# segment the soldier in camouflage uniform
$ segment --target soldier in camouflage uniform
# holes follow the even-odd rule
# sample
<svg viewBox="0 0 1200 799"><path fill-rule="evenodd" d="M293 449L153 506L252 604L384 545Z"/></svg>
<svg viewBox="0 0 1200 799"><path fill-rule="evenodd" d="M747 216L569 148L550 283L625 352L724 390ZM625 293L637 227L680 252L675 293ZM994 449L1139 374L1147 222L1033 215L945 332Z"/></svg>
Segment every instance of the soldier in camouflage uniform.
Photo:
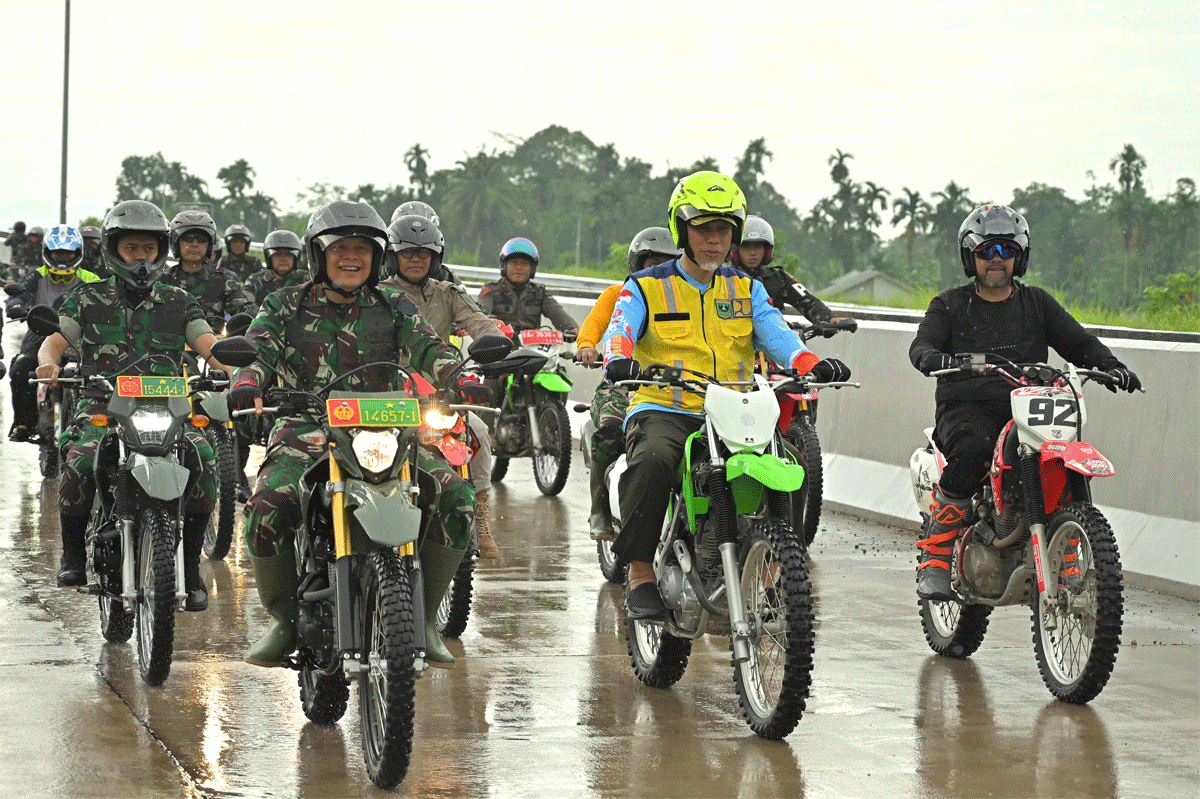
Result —
<svg viewBox="0 0 1200 799"><path fill-rule="evenodd" d="M258 363L237 371L230 399L237 408L262 407L262 389L269 374L262 364L272 364L278 386L317 392L336 376L368 362L397 362L406 355L413 368L439 384L461 361L457 350L439 339L407 297L377 286L388 238L386 225L366 203L336 202L317 210L309 221L305 239L313 281L269 295L246 335L259 346ZM327 451L322 427L296 418L281 418L275 425L250 503L245 535L254 566L260 599L273 618L271 626L245 657L253 665L278 666L295 647L298 606L293 535L301 526L298 486L303 471ZM420 546L425 592L427 659L432 665L451 667L455 661L435 630L436 611L464 553L474 516L474 490L454 470L422 449L418 466L422 473L422 497L431 518ZM380 368L359 373L341 384L352 390L383 391L399 389L399 376L394 369ZM470 401L487 402L491 396L473 375L462 373L455 388Z"/></svg>
<svg viewBox="0 0 1200 799"><path fill-rule="evenodd" d="M12 244L12 268L9 274L9 279L19 281L42 265L41 255L45 230L39 226L31 227L26 236Z"/></svg>
<svg viewBox="0 0 1200 799"><path fill-rule="evenodd" d="M238 283L222 271L208 263L216 236L215 224L208 213L198 210L185 210L176 214L169 226L170 251L178 260L177 265L169 269L159 278L161 282L183 289L198 302L211 328L216 332L223 331L227 317L240 313L253 314L256 310L252 301L243 291Z"/></svg>
<svg viewBox="0 0 1200 799"><path fill-rule="evenodd" d="M578 330L577 323L546 290L545 286L532 282L539 261L537 247L527 238L512 238L500 250L501 279L487 284L480 290L479 305L487 313L512 326L515 333L540 327L542 316L546 316L559 331L575 334Z"/></svg>
<svg viewBox="0 0 1200 799"><path fill-rule="evenodd" d="M433 207L423 201L411 200L398 205L392 215L389 224L394 224L401 216L415 215L430 221L441 233L441 225L439 216ZM449 282L459 286L464 285L459 277L453 273L442 259L437 259L429 274L430 278L438 281ZM389 277L396 276L398 267L394 255L389 261L390 269L384 272Z"/></svg>
<svg viewBox="0 0 1200 799"><path fill-rule="evenodd" d="M762 217L751 215L746 218L744 240L732 250L730 261L734 266L762 283L775 307L784 313L785 305L792 305L811 322L830 322L853 321L850 317L835 317L833 312L810 291L780 266L769 267L773 256L774 240L773 227Z"/></svg>
<svg viewBox="0 0 1200 799"><path fill-rule="evenodd" d="M262 268L262 263L248 252L251 241L250 231L244 225L238 224L228 226L224 234L224 244L227 251L218 263L218 267L234 273L242 284Z"/></svg>
<svg viewBox="0 0 1200 799"><path fill-rule="evenodd" d="M60 371L60 359L68 347L68 339L77 342L82 365L95 365L101 374L111 375L128 366L131 374L179 374L185 343L207 358L216 339L196 301L181 289L156 282L168 255L169 240L167 219L152 203L137 200L118 203L106 216L103 226L103 255L114 278L82 285L65 298L58 312L61 332L50 335L38 351L37 377L55 379ZM85 533L95 491L94 461L96 449L106 430L87 423L91 414L104 412L108 398L102 391L82 391L75 419L63 435L60 446L65 451L60 486L59 506L63 553L58 579L60 588L85 584ZM186 498L183 533L186 610L204 610L209 600L198 567L204 532L216 500L215 455L203 436L189 429L187 439L194 445L186 465L197 478ZM133 362L147 355L163 356L132 366ZM215 368L226 368L210 360Z"/></svg>
<svg viewBox="0 0 1200 799"><path fill-rule="evenodd" d="M613 530L608 511L609 495L605 479L605 471L625 450L623 425L629 403L629 391L602 380L597 389L590 406L591 419L596 430L591 440L591 468L590 473L591 507L589 515L589 534L593 540L613 540ZM577 340L577 360L586 368L599 368L601 359L597 347L610 321L622 284L614 284L602 292L595 306L582 325ZM630 274L667 262L683 254L682 249L676 247L670 231L664 227L650 227L639 232L631 242L628 254L628 269Z"/></svg>
<svg viewBox="0 0 1200 799"><path fill-rule="evenodd" d="M308 279L307 273L296 268L299 264L302 247L299 237L290 230L275 230L264 239L264 257L267 264L247 280L244 286L244 290L256 306L261 306L268 295L283 288L299 285Z"/></svg>
<svg viewBox="0 0 1200 799"><path fill-rule="evenodd" d="M94 226L84 226L78 229L84 241L84 255L81 268L89 271L103 279L111 276L102 258L101 239L101 232L99 228Z"/></svg>
<svg viewBox="0 0 1200 799"><path fill-rule="evenodd" d="M443 236L435 223L420 215L400 215L390 224L391 243L398 265L398 274L382 282L382 286L403 292L418 308L440 338L448 341L457 331L464 330L472 338L501 333L495 323L484 314L463 288L431 277L441 262L445 248ZM475 413L470 413L466 418L480 446L471 461L470 470L476 495L475 518L480 558L491 559L499 558L499 550L490 529L490 475L492 467L492 455L489 433L485 424Z"/></svg>

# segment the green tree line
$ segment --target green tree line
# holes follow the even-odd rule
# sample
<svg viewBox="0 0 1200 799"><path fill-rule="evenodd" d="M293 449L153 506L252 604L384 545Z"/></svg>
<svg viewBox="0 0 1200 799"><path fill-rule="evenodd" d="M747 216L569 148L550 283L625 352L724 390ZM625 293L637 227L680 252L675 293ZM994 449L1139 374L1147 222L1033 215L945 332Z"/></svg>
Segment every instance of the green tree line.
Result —
<svg viewBox="0 0 1200 799"><path fill-rule="evenodd" d="M1200 203L1193 178L1181 178L1166 196L1150 197L1143 180L1149 163L1132 145L1125 145L1098 173L1088 172L1092 184L1082 198L1071 198L1063 189L1036 182L1013 190L1012 197L980 197L954 180L926 196L905 186L895 191L853 174L853 154L837 150L828 157L830 190L806 212L799 210L766 179L772 153L763 137L750 141L730 172L746 194L751 212L765 217L776 230L778 257L793 274L816 290L851 270L875 269L900 280L925 295L962 281L955 240L960 222L972 207L989 201L1010 204L1028 216L1034 235L1029 280L1050 289L1071 304L1119 311L1182 306L1194 310L1200 291ZM635 156L622 156L612 144L597 144L584 134L554 124L526 138L502 137L498 146L466 154L448 169L430 170L427 147L414 143L402 156L407 181L351 187L314 182L284 211L276 199L255 189L256 171L242 158L218 171L216 192L179 162L169 162L160 154L126 157L116 181L117 199L150 199L171 215L181 203L208 202L220 229L237 221L245 224L260 238L273 228L288 227L301 235L310 210L335 198L369 201L386 220L397 205L412 198L428 202L438 210L453 262L491 266L502 242L515 235L526 235L538 245L546 271L584 270L616 277L624 270L626 245L643 226L663 224L666 201L678 178L699 169L722 169L713 157L661 171ZM901 234L887 239L882 231L897 227Z"/></svg>

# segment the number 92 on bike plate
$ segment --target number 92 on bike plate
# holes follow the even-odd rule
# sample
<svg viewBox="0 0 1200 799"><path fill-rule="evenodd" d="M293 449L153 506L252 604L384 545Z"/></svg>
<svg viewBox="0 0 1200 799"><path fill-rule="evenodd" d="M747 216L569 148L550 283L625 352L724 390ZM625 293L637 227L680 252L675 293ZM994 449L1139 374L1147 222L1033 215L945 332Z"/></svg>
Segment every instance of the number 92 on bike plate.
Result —
<svg viewBox="0 0 1200 799"><path fill-rule="evenodd" d="M365 398L342 397L326 400L329 423L331 427L414 427L420 424L419 400L412 398Z"/></svg>

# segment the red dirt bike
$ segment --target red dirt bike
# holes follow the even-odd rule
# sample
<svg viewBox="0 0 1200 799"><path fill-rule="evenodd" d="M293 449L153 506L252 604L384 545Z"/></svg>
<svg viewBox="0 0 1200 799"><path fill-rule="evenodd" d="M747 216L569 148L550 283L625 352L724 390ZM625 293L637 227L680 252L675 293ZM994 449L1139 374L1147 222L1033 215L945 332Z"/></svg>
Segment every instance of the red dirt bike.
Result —
<svg viewBox="0 0 1200 799"><path fill-rule="evenodd" d="M974 499L953 549L951 580L957 601L919 600L920 614L927 643L939 655L965 659L981 646L993 607L1022 604L1031 607L1034 652L1044 684L1057 699L1076 704L1087 703L1101 692L1114 668L1123 621L1122 573L1117 545L1110 524L1092 502L1090 480L1115 474L1112 464L1081 436L1086 414L1081 388L1088 379L1110 385L1113 379L1105 372L1055 368L1040 364L1015 364L992 354L963 354L957 367L932 373L936 376L951 374L998 375L1015 388L1011 393L1012 419L998 436L988 477ZM914 494L922 516L927 520L934 487L946 462L927 428L928 445L914 452L910 462Z"/></svg>

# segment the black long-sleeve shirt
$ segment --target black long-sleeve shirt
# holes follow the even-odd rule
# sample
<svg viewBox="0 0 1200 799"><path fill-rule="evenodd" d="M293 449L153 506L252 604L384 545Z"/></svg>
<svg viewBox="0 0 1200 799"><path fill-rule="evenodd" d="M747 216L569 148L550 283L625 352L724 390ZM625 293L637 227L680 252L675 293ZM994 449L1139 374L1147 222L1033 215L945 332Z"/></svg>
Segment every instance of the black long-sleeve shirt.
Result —
<svg viewBox="0 0 1200 799"><path fill-rule="evenodd" d="M1002 302L991 302L980 298L973 282L944 292L932 300L909 350L910 361L917 369L926 355L939 352L953 355L963 353L992 353L1017 363L1046 362L1051 347L1062 357L1079 367L1108 370L1122 365L1109 348L1088 332L1049 294L1042 289L1014 282L1015 292ZM955 374L938 378L936 400L938 404L954 401L1006 401L1012 388L999 377Z"/></svg>

